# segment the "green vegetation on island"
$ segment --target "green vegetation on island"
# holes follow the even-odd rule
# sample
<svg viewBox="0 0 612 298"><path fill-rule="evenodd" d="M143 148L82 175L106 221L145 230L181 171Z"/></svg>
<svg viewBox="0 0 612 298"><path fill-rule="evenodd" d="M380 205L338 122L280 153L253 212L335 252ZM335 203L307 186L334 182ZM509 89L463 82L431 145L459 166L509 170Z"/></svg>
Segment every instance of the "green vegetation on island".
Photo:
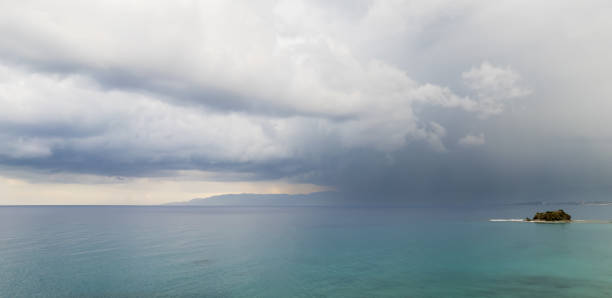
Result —
<svg viewBox="0 0 612 298"><path fill-rule="evenodd" d="M571 215L567 214L564 210L560 209L556 211L537 212L534 216L533 219L526 218L526 221L536 221L557 222L566 222L571 221Z"/></svg>

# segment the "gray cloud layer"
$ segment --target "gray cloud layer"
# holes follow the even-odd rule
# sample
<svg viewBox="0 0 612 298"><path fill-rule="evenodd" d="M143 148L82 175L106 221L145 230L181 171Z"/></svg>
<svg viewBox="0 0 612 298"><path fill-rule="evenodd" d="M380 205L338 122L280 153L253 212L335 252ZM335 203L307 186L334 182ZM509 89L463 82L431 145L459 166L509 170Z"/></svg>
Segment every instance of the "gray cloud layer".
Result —
<svg viewBox="0 0 612 298"><path fill-rule="evenodd" d="M589 194L600 195L609 190L611 132L607 116L612 90L605 80L612 65L609 10L605 2L509 3L426 1L370 1L330 4L308 1L219 2L107 1L97 3L26 1L0 4L0 163L10 169L129 176L171 175L172 171L196 169L220 173L247 173L250 180L280 178L335 187L342 190L386 197L518 197Z"/></svg>

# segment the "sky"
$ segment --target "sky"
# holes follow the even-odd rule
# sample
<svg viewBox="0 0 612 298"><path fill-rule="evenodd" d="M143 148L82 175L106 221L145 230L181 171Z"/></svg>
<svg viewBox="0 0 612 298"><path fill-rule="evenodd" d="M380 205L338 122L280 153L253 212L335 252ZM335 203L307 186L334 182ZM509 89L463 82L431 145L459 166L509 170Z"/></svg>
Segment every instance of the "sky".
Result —
<svg viewBox="0 0 612 298"><path fill-rule="evenodd" d="M356 200L376 202L549 201L609 200L612 189L612 53L612 5L607 1L312 1L27 1L0 1L0 204L156 204L229 193L303 193L334 190Z"/></svg>

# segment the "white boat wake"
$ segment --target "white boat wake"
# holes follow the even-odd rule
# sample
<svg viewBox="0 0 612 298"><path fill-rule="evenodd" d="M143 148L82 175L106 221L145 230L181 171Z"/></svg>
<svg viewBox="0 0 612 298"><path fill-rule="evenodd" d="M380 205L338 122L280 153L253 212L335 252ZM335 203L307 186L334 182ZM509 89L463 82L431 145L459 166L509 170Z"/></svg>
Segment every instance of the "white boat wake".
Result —
<svg viewBox="0 0 612 298"><path fill-rule="evenodd" d="M553 221L549 222L545 221L535 220L528 221L524 219L489 219L489 222L516 222L537 223L583 223L604 224L612 224L612 221L608 220L583 220L579 219L568 221L555 222Z"/></svg>

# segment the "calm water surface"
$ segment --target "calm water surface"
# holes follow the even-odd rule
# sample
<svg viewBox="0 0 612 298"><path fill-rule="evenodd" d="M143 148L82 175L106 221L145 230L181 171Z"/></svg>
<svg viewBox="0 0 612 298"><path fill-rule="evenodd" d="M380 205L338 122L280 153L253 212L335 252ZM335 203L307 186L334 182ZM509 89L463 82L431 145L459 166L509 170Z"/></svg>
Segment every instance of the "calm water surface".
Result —
<svg viewBox="0 0 612 298"><path fill-rule="evenodd" d="M178 207L0 207L0 297L523 297L546 296L569 297L612 297L612 224L545 224L488 222L488 218L522 218L540 209L557 208L525 206L497 208L382 208L316 207ZM612 206L562 206L577 219L612 219Z"/></svg>

